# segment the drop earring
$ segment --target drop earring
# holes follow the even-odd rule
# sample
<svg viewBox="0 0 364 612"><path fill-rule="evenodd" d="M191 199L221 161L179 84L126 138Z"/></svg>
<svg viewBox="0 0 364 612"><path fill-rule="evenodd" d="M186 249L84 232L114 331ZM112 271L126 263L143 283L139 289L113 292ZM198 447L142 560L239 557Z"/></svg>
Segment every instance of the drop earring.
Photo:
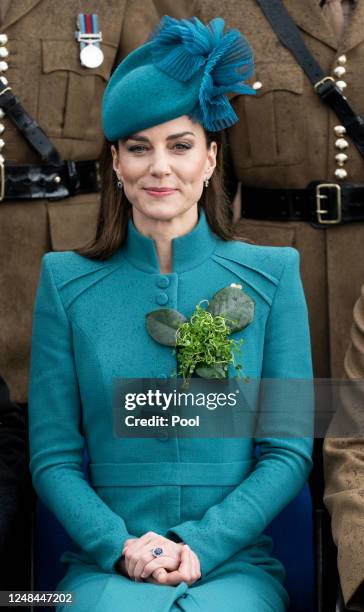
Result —
<svg viewBox="0 0 364 612"><path fill-rule="evenodd" d="M209 180L207 177L204 182L205 187L208 188L209 184Z"/></svg>
<svg viewBox="0 0 364 612"><path fill-rule="evenodd" d="M123 182L122 182L118 173L116 173L116 175L118 180L117 181L117 186L118 190L122 190L123 188Z"/></svg>

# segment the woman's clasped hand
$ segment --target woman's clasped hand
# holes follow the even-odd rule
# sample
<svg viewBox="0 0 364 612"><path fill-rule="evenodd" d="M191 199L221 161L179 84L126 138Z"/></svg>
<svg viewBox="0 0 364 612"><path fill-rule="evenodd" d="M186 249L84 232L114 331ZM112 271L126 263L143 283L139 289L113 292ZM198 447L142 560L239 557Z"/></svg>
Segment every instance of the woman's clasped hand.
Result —
<svg viewBox="0 0 364 612"><path fill-rule="evenodd" d="M122 556L118 563L118 570L126 576L135 581L145 581L160 585L174 586L184 582L190 585L197 581L201 576L199 559L187 544L174 542L154 532L148 532L141 537L125 540ZM156 557L153 554L153 550L158 548L162 549L163 553Z"/></svg>

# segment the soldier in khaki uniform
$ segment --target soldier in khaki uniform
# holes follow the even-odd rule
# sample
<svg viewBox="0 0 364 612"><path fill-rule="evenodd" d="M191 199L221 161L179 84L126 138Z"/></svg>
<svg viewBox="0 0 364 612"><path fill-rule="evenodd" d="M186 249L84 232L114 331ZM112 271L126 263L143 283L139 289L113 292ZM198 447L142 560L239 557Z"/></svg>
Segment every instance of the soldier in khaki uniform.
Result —
<svg viewBox="0 0 364 612"><path fill-rule="evenodd" d="M228 133L235 176L242 185L243 210L248 197L248 187L272 189L304 189L313 181L336 183L364 184L364 161L349 138L341 138L338 117L319 98L310 82L290 52L282 46L255 0L231 1L223 3L219 0L190 0L185 16L196 15L205 23L217 16L224 17L227 27L238 27L251 43L255 54L256 74L253 81L258 95L236 97L234 106L240 120ZM364 277L364 221L323 226L319 229L304 221L245 218L237 223L238 234L259 244L295 246L301 253L301 271L309 309L315 376L320 377L340 377L351 321L352 309ZM350 103L357 112L364 114L364 82L362 76L364 60L364 1L328 0L326 6L319 0L284 0L284 4L298 26L305 42L325 72L341 82ZM174 14L174 1L154 0L161 13ZM259 193L249 208L258 209L260 198Z"/></svg>
<svg viewBox="0 0 364 612"><path fill-rule="evenodd" d="M143 42L159 20L152 0L64 0L2 0L0 6L0 77L5 78L27 113L36 120L65 160L98 160L103 142L100 121L101 98L107 81L114 66L128 53ZM98 205L98 195L94 190L56 201L44 199L2 200L0 205L0 371L10 387L12 399L25 403L27 396L27 373L33 304L41 257L46 251L72 249L81 246L92 237L95 228ZM77 16L81 13L97 14L103 41L99 44L104 56L103 62L97 68L89 68L80 64L80 46L75 37ZM0 151L5 161L5 172L8 164L40 164L40 158L4 113L0 110Z"/></svg>
<svg viewBox="0 0 364 612"><path fill-rule="evenodd" d="M326 489L325 494L325 503L332 516L332 526L333 536L338 549L338 563L344 599L351 609L364 612L364 512L364 448L363 437L346 438L332 437L326 439L324 447ZM353 380L362 380L363 384L346 392L343 399L341 416L345 418L345 424L350 424L350 430L356 435L363 427L364 385L364 284L361 289L361 294L354 307L351 334L351 341L345 357L345 373L347 378Z"/></svg>

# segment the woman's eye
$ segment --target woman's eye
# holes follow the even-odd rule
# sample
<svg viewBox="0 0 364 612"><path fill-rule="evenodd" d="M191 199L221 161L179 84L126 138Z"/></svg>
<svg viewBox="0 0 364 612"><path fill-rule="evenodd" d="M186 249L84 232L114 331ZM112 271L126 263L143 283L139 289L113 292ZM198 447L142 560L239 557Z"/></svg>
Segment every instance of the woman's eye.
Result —
<svg viewBox="0 0 364 612"><path fill-rule="evenodd" d="M148 148L144 145L132 145L128 147L128 151L134 153L142 153L146 151L147 149Z"/></svg>
<svg viewBox="0 0 364 612"><path fill-rule="evenodd" d="M183 142L179 143L175 143L173 146L174 149L178 151L183 151L181 152L191 149L191 144L187 143L182 143Z"/></svg>

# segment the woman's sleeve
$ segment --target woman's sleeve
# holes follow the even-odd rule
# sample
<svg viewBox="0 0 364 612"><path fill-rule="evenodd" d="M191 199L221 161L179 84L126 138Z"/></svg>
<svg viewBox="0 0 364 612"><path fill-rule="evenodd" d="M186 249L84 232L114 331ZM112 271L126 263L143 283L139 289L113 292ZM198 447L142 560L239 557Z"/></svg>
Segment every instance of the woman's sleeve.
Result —
<svg viewBox="0 0 364 612"><path fill-rule="evenodd" d="M71 327L53 279L50 254L44 257L36 301L33 327L29 405L30 465L34 487L40 498L55 515L71 537L93 562L106 572L115 572L114 564L120 556L124 541L130 536L123 520L106 505L87 482L83 472L84 440L81 429L81 407L73 351Z"/></svg>
<svg viewBox="0 0 364 612"><path fill-rule="evenodd" d="M249 476L218 504L211 507L199 521L192 520L173 527L167 533L167 537L178 538L188 544L199 557L202 575L207 574L240 550L254 542L272 520L299 492L306 480L311 468L311 458L312 442L310 438L287 437L256 437L256 443L260 445L261 453L254 470ZM262 378L291 379L312 379L311 355L307 311L305 300L299 274L299 256L297 250L285 248L286 263L277 288L266 327ZM288 419L290 408L297 410L297 405L286 408L285 412ZM307 436L307 426L303 435Z"/></svg>

